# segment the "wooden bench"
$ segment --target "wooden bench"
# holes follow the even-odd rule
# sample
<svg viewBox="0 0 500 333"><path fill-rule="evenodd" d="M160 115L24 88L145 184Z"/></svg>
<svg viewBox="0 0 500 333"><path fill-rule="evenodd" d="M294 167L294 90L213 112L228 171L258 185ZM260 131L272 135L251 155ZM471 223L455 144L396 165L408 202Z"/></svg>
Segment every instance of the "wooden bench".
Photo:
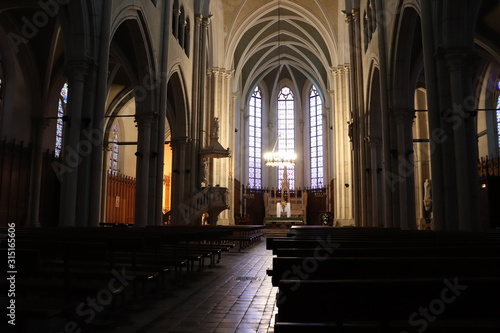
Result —
<svg viewBox="0 0 500 333"><path fill-rule="evenodd" d="M339 246L337 247L330 247L331 251L327 251L323 248L276 248L271 252L278 257L306 257L323 256L327 255L330 257L381 257L394 256L398 257L413 256L427 257L438 256L455 257L496 256L500 256L500 245L492 245L488 246L484 245L464 245L458 244L455 246L441 247L443 246L431 246L427 247L415 246L386 247L370 248L344 248Z"/></svg>
<svg viewBox="0 0 500 333"><path fill-rule="evenodd" d="M413 319L412 323L425 318L425 312L434 317L436 322L446 323L470 328L470 324L477 327L478 323L500 328L498 317L500 309L500 277L490 278L463 278L451 276L445 279L378 279L346 280L281 280L279 284L278 309L277 322L335 323L339 325L350 322L377 322L379 327L389 326Z"/></svg>
<svg viewBox="0 0 500 333"><path fill-rule="evenodd" d="M409 316L439 297L446 286L443 281L446 276L450 282L456 277L466 282L470 292L467 297L457 298L457 303L447 304L448 314L439 317L429 328L428 332L495 332L500 330L500 322L494 314L500 312L500 303L494 295L498 295L500 274L499 262L500 234L496 233L432 232L389 230L378 228L342 228L297 226L292 228L287 237L268 238L266 245L277 257L273 258L273 268L267 272L272 276L273 284L279 286L278 309L275 332L411 332L415 332L416 328L409 326ZM476 308L472 304L482 303Z"/></svg>
<svg viewBox="0 0 500 333"><path fill-rule="evenodd" d="M234 226L217 226L214 228L224 229L222 230L230 231L231 235L222 238L227 241L233 241L239 243L239 251L248 247L257 242L261 240L264 235L263 229L266 227L262 225L236 225Z"/></svg>
<svg viewBox="0 0 500 333"><path fill-rule="evenodd" d="M500 276L500 257L350 257L328 258L320 260L310 257L282 257L273 259L273 269L267 272L272 278L272 284L276 287L281 279L300 279L304 280L333 279L349 279L364 278L368 279L397 277L406 278L417 278L453 276L472 277L488 276L489 277Z"/></svg>

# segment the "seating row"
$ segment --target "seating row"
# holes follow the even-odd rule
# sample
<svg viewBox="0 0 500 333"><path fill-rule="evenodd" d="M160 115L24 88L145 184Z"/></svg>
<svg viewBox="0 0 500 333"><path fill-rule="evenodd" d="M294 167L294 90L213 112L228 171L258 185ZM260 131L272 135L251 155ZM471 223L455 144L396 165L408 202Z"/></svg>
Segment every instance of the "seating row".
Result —
<svg viewBox="0 0 500 333"><path fill-rule="evenodd" d="M474 233L410 232L393 229L312 227L301 226L290 230L287 237L276 237L267 239L267 249L274 251L273 266L267 273L272 276L273 285L278 286L277 304L278 308L275 327L275 332L417 332L500 332L500 253L500 235L496 233Z"/></svg>
<svg viewBox="0 0 500 333"><path fill-rule="evenodd" d="M20 228L16 229L15 254L16 269L15 294L17 319L20 325L34 319L48 322L55 317L74 324L79 328L92 324L96 311L89 312L92 308L85 300L90 299L97 299L97 308L106 308L102 312L111 312L120 310L154 291L161 290L166 287L186 283L195 273L221 261L223 251L227 251L236 245L223 239L232 235L232 231L225 228L200 227L186 228L155 227L139 228L59 228ZM7 229L0 229L0 251L5 259L9 249L7 245ZM4 294L0 299L4 316L9 300ZM9 287L9 281L3 278L0 284L3 291ZM2 260L2 273L9 271L6 260ZM23 327L17 326L19 333Z"/></svg>

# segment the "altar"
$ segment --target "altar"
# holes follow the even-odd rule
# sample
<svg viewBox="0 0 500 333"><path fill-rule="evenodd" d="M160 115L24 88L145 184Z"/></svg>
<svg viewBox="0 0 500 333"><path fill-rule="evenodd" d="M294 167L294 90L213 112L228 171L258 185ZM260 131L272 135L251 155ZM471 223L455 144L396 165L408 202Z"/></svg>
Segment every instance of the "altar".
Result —
<svg viewBox="0 0 500 333"><path fill-rule="evenodd" d="M270 190L266 190L263 195L265 210L264 224L269 225L297 225L306 224L307 202L307 191L296 189L290 191L287 180L285 175L281 189L274 188Z"/></svg>
<svg viewBox="0 0 500 333"><path fill-rule="evenodd" d="M303 219L299 217L294 218L290 217L291 218L281 217L265 217L264 219L264 223L266 226L277 227L288 227L294 225L301 225L305 224Z"/></svg>

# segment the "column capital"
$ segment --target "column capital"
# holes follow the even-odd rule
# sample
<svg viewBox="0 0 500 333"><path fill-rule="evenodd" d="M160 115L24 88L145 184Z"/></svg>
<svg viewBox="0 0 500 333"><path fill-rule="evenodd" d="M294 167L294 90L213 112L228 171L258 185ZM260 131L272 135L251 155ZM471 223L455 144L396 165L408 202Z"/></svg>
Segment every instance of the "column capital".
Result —
<svg viewBox="0 0 500 333"><path fill-rule="evenodd" d="M92 69L98 68L97 64L94 59L90 58L83 58L81 59L71 59L66 62L64 70L65 71L67 75L72 77L81 74L85 75L89 73Z"/></svg>
<svg viewBox="0 0 500 333"><path fill-rule="evenodd" d="M171 141L171 145L175 147L184 148L186 147L189 141L189 137L185 136L182 136L174 138Z"/></svg>
<svg viewBox="0 0 500 333"><path fill-rule="evenodd" d="M231 79L233 75L234 71L235 70L225 70L223 74L224 78L229 79Z"/></svg>
<svg viewBox="0 0 500 333"><path fill-rule="evenodd" d="M352 13L347 12L346 10L342 10L342 12L344 16L345 21L348 25L349 24L352 22L353 18L353 17Z"/></svg>
<svg viewBox="0 0 500 333"><path fill-rule="evenodd" d="M446 50L444 54L444 59L445 57L447 68L448 66L449 71L459 71L465 63L465 62L469 55L468 51L464 49L458 49L454 50Z"/></svg>
<svg viewBox="0 0 500 333"><path fill-rule="evenodd" d="M195 16L195 21L197 25L201 25L203 21L203 15L201 14L199 14Z"/></svg>
<svg viewBox="0 0 500 333"><path fill-rule="evenodd" d="M404 124L410 124L414 121L415 115L415 111L407 108L399 108L391 110L392 116L397 120L395 121L399 124L403 123Z"/></svg>
<svg viewBox="0 0 500 333"><path fill-rule="evenodd" d="M366 139L365 140L371 148L381 147L382 146L382 142L381 138L372 136L368 136L364 138Z"/></svg>
<svg viewBox="0 0 500 333"><path fill-rule="evenodd" d="M351 11L352 18L355 22L358 21L359 17L359 11L360 13L359 9L355 8L354 7Z"/></svg>
<svg viewBox="0 0 500 333"><path fill-rule="evenodd" d="M208 75L212 75L216 77L217 78L221 73L223 71L219 68L211 68L213 69L208 69L207 71Z"/></svg>
<svg viewBox="0 0 500 333"><path fill-rule="evenodd" d="M140 126L150 126L153 120L157 118L159 118L159 114L156 112L137 112L135 115L135 122Z"/></svg>
<svg viewBox="0 0 500 333"><path fill-rule="evenodd" d="M202 23L204 28L208 28L208 27L211 23L211 18L209 17L204 18L202 19Z"/></svg>
<svg viewBox="0 0 500 333"><path fill-rule="evenodd" d="M340 74L341 74L342 69L341 66L337 66L339 67L331 67L330 69L332 74L336 77Z"/></svg>

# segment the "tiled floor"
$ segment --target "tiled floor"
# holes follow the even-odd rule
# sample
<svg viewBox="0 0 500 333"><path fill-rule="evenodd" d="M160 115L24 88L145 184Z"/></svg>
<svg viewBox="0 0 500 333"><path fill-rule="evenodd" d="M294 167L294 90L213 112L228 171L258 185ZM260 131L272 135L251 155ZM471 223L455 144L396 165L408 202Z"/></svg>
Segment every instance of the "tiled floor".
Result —
<svg viewBox="0 0 500 333"><path fill-rule="evenodd" d="M265 240L239 252L234 249L223 254L221 263L200 273L196 273L196 278L182 286L171 287L168 297L158 294L155 300L145 300L143 304L139 304L135 311L131 310L123 315L123 321L115 324L113 329L102 329L107 332L170 333L180 332L213 332L217 333L248 332L273 332L273 320L275 313L275 299L277 288L272 286L270 278L266 274L266 269L272 266L272 252L265 249Z"/></svg>

